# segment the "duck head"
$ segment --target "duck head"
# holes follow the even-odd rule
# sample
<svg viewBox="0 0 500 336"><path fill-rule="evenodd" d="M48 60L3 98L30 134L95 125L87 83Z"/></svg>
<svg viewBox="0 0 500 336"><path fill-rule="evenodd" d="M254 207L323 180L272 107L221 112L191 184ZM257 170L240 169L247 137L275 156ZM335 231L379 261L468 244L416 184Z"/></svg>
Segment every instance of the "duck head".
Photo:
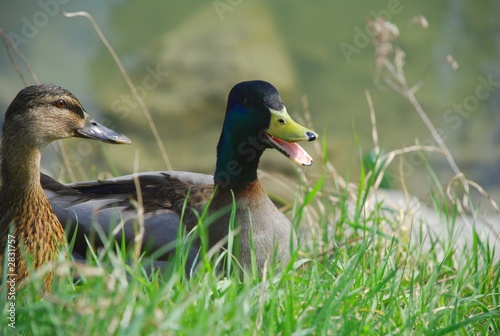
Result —
<svg viewBox="0 0 500 336"><path fill-rule="evenodd" d="M289 116L278 92L275 87L267 82L258 80L242 82L234 86L229 95L223 128L217 149L217 166L214 180L219 183L223 180L246 182L250 182L256 179L256 173L259 159L266 148L274 148L294 162L300 165L309 166L313 161L311 157L297 142L304 141L314 141L318 135L313 131L306 128L297 123Z"/></svg>
<svg viewBox="0 0 500 336"><path fill-rule="evenodd" d="M64 88L50 84L41 84L27 87L20 91L7 109L3 128L4 138L13 133L13 138L19 138L26 139L32 145L42 148L54 140L72 137L78 137L98 140L109 143L122 144L129 144L130 140L125 136L102 125L93 120L86 112L76 97ZM14 134L22 134L22 137L15 136Z"/></svg>

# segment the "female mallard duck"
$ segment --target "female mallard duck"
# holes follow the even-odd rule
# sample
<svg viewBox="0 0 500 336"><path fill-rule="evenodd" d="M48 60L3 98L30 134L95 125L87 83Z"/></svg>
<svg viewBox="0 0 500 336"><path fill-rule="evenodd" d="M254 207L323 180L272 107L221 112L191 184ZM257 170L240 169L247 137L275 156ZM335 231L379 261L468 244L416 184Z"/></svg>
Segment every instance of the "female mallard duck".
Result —
<svg viewBox="0 0 500 336"><path fill-rule="evenodd" d="M57 248L66 245L63 228L52 210L40 184L40 162L42 150L51 142L58 139L77 137L100 140L111 143L131 143L128 138L101 125L91 119L75 96L59 86L46 84L26 87L18 93L6 111L0 152L1 160L0 214L0 271L6 264L9 283L19 285L28 275L27 257L31 259L33 267L37 269L47 262L54 260L57 255ZM44 284L45 290L49 291L53 274L49 273L45 279Z"/></svg>
<svg viewBox="0 0 500 336"><path fill-rule="evenodd" d="M275 257L277 263L286 264L290 259L291 244L296 245L296 237L290 222L276 207L266 194L257 177L259 159L266 148L274 148L296 163L305 166L312 165L312 158L295 142L302 141L312 141L317 138L317 134L299 125L290 118L277 90L269 83L262 81L250 81L237 84L230 92L223 128L217 148L217 162L214 176L185 172L154 172L138 174L144 209L144 251L155 252L173 244L178 236L179 221L186 202L187 207L182 222L188 232L198 223L195 213L199 213L212 197L209 207L209 214L223 214L208 226L209 248L221 241L228 233L232 203L236 199L236 211L233 215L240 230L240 261L245 268L251 266L251 250L253 245L257 269L262 270L265 261ZM115 232L115 237L119 242L124 238L129 243L133 243L135 230L133 222L137 219L137 210L130 204L129 199L137 199L133 175L108 180L79 183L64 186L46 176L42 176L42 184L55 211L71 237L74 233L74 223L78 222L76 241L73 252L85 256L87 245L83 235L94 237L94 244L99 245L98 233L111 233L121 219L124 229ZM192 267L199 245L195 244L190 249L187 266L188 270ZM168 251L158 259L165 260L170 257Z"/></svg>

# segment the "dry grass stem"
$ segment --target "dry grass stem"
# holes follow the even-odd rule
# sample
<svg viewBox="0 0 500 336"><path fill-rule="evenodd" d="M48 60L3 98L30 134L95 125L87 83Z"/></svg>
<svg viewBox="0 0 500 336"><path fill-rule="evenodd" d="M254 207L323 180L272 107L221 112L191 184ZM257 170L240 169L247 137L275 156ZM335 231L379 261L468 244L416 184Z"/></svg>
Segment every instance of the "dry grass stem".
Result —
<svg viewBox="0 0 500 336"><path fill-rule="evenodd" d="M21 69L17 63L12 52L13 51L21 61L26 70L35 84L39 85L41 82L24 55L17 47L12 41L9 36L5 33L0 26L0 36L8 54L11 64L17 73L23 83L25 87L31 84L29 82L24 75ZM76 181L76 177L73 172L65 149L64 142L58 141L50 144L57 153L58 150L61 154L65 168L72 181Z"/></svg>
<svg viewBox="0 0 500 336"><path fill-rule="evenodd" d="M173 169L165 149L152 117L146 105L131 80L118 56L111 45L106 38L93 18L89 13L83 11L70 13L62 11L63 15L70 18L79 16L84 17L89 20L93 28L104 45L105 46L115 62L127 85L131 91L145 117L155 138L156 142L161 154L163 160L168 171Z"/></svg>
<svg viewBox="0 0 500 336"><path fill-rule="evenodd" d="M387 69L388 74L385 78L386 83L395 91L399 93L408 100L421 119L444 156L445 157L454 173L462 183L466 192L462 200L463 206L467 207L467 195L469 192L469 187L468 180L466 179L456 163L451 153L436 129L423 109L415 96L421 85L420 83L411 88L408 86L406 77L404 72L405 54L401 49L392 45L392 42L396 40L399 34L396 27L391 23L386 21L383 18L379 17L369 23L370 31L376 51L376 65L379 70L383 68ZM393 59L389 61L389 55L393 55ZM380 76L381 71L377 71L377 77ZM378 77L374 83L379 83Z"/></svg>
<svg viewBox="0 0 500 336"><path fill-rule="evenodd" d="M26 70L32 79L35 84L39 84L41 83L37 76L31 67L29 63L24 55L17 47L12 41L10 37L6 34L0 26L0 37L1 37L7 52L12 65L15 70L18 74L20 78L24 85L24 86L28 86L29 82L24 76L21 69L18 65L14 58L12 51L20 58Z"/></svg>
<svg viewBox="0 0 500 336"><path fill-rule="evenodd" d="M316 152L316 155L321 158L321 160L324 164L326 169L332 176L339 189L345 190L348 192L349 196L353 198L356 197L356 192L357 188L354 184L348 183L342 178L330 161L325 159L325 153L322 148L320 141L314 141L312 144ZM303 96L301 100L302 100L303 109L307 127L315 129L313 124L308 104L307 96Z"/></svg>
<svg viewBox="0 0 500 336"><path fill-rule="evenodd" d="M134 262L138 262L141 254L141 250L145 232L144 216L144 212L142 192L140 182L137 173L139 169L139 151L136 151L135 155L134 166L134 183L137 194L137 202L135 205L137 213L137 221L134 221L134 230L136 230L134 240L134 249L133 254L134 258Z"/></svg>
<svg viewBox="0 0 500 336"><path fill-rule="evenodd" d="M377 158L379 157L380 153L380 148L378 140L378 135L376 123L376 119L374 107L372 99L370 94L368 90L365 90L365 93L369 108L370 112L370 119L372 127L372 139L373 141L375 154Z"/></svg>

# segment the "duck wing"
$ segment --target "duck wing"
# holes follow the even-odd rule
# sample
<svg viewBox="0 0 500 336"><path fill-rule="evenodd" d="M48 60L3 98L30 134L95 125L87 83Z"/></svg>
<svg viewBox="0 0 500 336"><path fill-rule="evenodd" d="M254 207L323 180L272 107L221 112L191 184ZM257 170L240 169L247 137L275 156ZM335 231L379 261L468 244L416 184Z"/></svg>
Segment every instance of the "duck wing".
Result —
<svg viewBox="0 0 500 336"><path fill-rule="evenodd" d="M142 198L144 227L143 252L158 260L167 260L175 248L175 243L179 233L180 218L184 210L182 226L188 233L197 223L195 211L201 209L211 196L213 189L213 176L187 172L165 172L143 173L110 179L68 184L64 185L41 173L41 183L54 211L65 229L69 242L76 234L73 252L78 257L86 255L87 245L86 236L94 247L104 247L104 237L113 237L118 241L124 240L127 245L132 245L138 231L138 196L135 179L138 179ZM187 258L194 260L197 253L197 245L194 241Z"/></svg>

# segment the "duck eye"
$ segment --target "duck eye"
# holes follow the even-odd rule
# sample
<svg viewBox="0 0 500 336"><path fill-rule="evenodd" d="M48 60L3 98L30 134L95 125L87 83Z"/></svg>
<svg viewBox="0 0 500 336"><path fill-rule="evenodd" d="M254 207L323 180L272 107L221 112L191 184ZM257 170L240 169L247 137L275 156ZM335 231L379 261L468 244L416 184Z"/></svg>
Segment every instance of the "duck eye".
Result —
<svg viewBox="0 0 500 336"><path fill-rule="evenodd" d="M66 103L65 100L61 99L58 100L54 102L54 106L56 106L58 108L64 108L66 107Z"/></svg>
<svg viewBox="0 0 500 336"><path fill-rule="evenodd" d="M286 124L286 120L282 118L279 118L278 121L280 124Z"/></svg>

